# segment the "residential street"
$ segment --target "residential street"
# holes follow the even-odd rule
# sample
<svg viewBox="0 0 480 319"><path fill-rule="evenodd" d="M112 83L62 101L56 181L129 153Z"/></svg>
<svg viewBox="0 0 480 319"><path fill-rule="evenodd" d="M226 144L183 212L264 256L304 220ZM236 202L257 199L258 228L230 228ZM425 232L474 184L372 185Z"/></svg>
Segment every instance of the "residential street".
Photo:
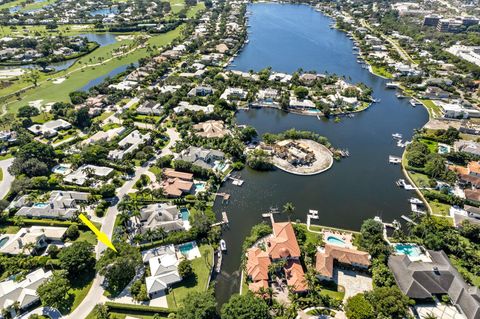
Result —
<svg viewBox="0 0 480 319"><path fill-rule="evenodd" d="M116 192L118 199L115 205L108 208L107 212L102 224L101 231L105 233L110 238L112 238L114 227L116 217L118 213L118 205L124 195L128 194L142 174L146 174L148 171L150 163L154 163L157 158L166 155L173 153L169 148L174 145L174 143L180 139L179 134L173 129L167 129L170 140L166 147L152 160L144 165L135 169L134 177L130 180L125 182ZM105 288L102 287L103 277L97 274L87 295L80 305L69 315L65 318L78 319L83 319L91 312L97 303L101 302ZM100 258L101 254L107 247L102 243L97 243L95 248L97 261Z"/></svg>
<svg viewBox="0 0 480 319"><path fill-rule="evenodd" d="M0 199L3 199L8 193L10 189L12 183L15 177L11 175L8 171L8 168L12 165L14 158L10 158L2 161L0 161L0 169L2 170L3 174L3 178L1 182L0 183Z"/></svg>

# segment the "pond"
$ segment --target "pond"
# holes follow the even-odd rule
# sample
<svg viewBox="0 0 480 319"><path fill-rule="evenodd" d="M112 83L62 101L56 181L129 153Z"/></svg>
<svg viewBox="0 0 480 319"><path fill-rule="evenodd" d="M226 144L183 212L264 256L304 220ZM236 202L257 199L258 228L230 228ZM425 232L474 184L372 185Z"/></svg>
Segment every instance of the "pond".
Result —
<svg viewBox="0 0 480 319"><path fill-rule="evenodd" d="M334 163L330 170L316 176L296 176L278 170L271 172L259 172L247 168L239 173L245 182L242 187L233 186L229 181L218 191L231 194L230 203L224 207L219 199L213 207L220 221L222 211L227 211L231 229L225 231L223 236L229 247L229 254L224 257L221 274L217 278L216 291L217 299L220 304L228 300L230 295L239 291L241 247L244 239L250 232L252 226L262 221L261 214L266 212L273 206L280 207L286 202L292 202L295 207L294 218L305 222L308 209L319 210L319 224L349 229L358 230L364 219L379 216L386 220L392 220L409 211L408 199L412 194L397 187L394 182L402 176L400 167L388 164L388 155L401 156L403 149L396 146L391 133L400 133L407 139L411 138L414 129L422 127L428 121L428 114L424 108L411 106L408 102L397 98L394 90L385 89L386 80L373 75L359 65L353 52L353 42L342 32L328 27L333 20L305 5L258 3L247 7L252 13L249 19L249 42L230 67L241 71L258 70L270 66L276 71L292 73L300 68L325 73L335 73L353 82L362 82L374 89L373 97L382 101L372 105L369 109L350 118L345 117L338 123L313 116L303 116L272 109L238 111L236 119L238 123L254 126L260 135L267 132L277 133L291 128L313 131L327 137L335 147L349 150L350 157Z"/></svg>
<svg viewBox="0 0 480 319"><path fill-rule="evenodd" d="M112 44L116 42L116 35L109 32L103 33L89 33L79 34L78 36L84 37L91 41L97 42L101 47ZM51 68L55 70L55 72L61 71L67 69L75 63L78 59L71 59L66 61L56 62L52 63L47 66L47 68ZM38 68L38 65L34 64L24 64L26 65L14 66L0 66L0 69L7 69L26 68L24 69Z"/></svg>

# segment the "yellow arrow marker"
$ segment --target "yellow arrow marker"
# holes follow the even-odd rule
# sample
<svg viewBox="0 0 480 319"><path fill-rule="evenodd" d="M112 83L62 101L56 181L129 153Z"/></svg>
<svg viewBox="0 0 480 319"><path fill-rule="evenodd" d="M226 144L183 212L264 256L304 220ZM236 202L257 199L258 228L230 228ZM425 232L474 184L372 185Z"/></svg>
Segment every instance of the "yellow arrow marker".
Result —
<svg viewBox="0 0 480 319"><path fill-rule="evenodd" d="M117 252L117 251L113 244L107 235L99 230L85 215L81 214L80 213L79 217L82 222L88 227L92 230L97 237L99 241L106 245L109 248Z"/></svg>

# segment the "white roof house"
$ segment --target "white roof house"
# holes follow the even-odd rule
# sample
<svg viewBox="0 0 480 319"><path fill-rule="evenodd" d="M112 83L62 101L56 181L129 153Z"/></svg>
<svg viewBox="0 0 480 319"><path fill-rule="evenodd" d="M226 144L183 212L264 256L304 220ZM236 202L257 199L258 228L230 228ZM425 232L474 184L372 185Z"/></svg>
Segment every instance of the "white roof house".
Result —
<svg viewBox="0 0 480 319"><path fill-rule="evenodd" d="M177 114L185 112L187 110L193 111L194 112L198 112L202 111L206 114L211 114L214 110L214 106L212 105L204 106L188 104L190 103L183 101L178 104L178 106L174 108L174 112Z"/></svg>
<svg viewBox="0 0 480 319"><path fill-rule="evenodd" d="M79 209L78 204L81 202L86 202L91 194L85 192L67 191L51 191L49 200L46 202L35 203L30 206L23 206L17 211L16 216L20 216L41 218L71 219ZM21 199L18 201L23 203L26 201Z"/></svg>
<svg viewBox="0 0 480 319"><path fill-rule="evenodd" d="M14 235L4 235L3 238L8 238L8 240L0 249L0 253L15 255L26 253L33 253L37 249L45 248L48 244L47 241L52 242L56 241L60 242L63 238L68 228L64 227L34 226L33 226L29 228L22 228ZM35 246L32 248L27 248L31 243Z"/></svg>
<svg viewBox="0 0 480 319"><path fill-rule="evenodd" d="M124 138L118 143L119 149L113 150L108 153L108 158L114 160L121 160L128 154L132 153L138 149L141 145L146 143L150 141L151 137L150 133L142 134L137 130L135 130L128 135Z"/></svg>
<svg viewBox="0 0 480 319"><path fill-rule="evenodd" d="M88 164L89 165L84 165L80 166L77 170L71 173L64 177L64 182L80 185L84 185L88 178L87 172L91 170L93 175L97 177L104 178L108 177L112 174L114 170L112 168L101 166L92 165Z"/></svg>
<svg viewBox="0 0 480 319"><path fill-rule="evenodd" d="M107 131L100 131L96 133L90 137L85 140L81 142L81 145L86 145L103 140L108 141L110 141L116 137L122 134L126 129L126 128L122 126L122 127L113 128Z"/></svg>
<svg viewBox="0 0 480 319"><path fill-rule="evenodd" d="M37 269L27 275L23 281L17 282L10 280L0 282L0 309L9 309L15 302L19 302L20 309L24 309L33 304L39 300L36 289L50 277L52 276L52 271L45 272L43 269Z"/></svg>
<svg viewBox="0 0 480 319"><path fill-rule="evenodd" d="M182 279L178 272L178 268L179 261L175 252L173 245L169 245L167 249L163 250L162 254L149 259L149 264L151 276L146 278L146 283L147 291L150 297L153 298L159 294L162 294L167 288L173 284L181 281Z"/></svg>
<svg viewBox="0 0 480 319"><path fill-rule="evenodd" d="M58 134L58 131L63 130L69 129L73 126L70 123L62 119L59 119L55 120L49 121L43 124L35 124L29 127L28 130L32 132L33 134L37 135L54 136Z"/></svg>

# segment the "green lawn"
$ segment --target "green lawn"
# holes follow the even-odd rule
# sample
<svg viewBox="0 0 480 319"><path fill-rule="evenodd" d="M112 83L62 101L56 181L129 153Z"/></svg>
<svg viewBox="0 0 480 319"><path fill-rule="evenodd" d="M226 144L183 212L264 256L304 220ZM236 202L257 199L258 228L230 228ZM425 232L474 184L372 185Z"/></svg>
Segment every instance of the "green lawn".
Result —
<svg viewBox="0 0 480 319"><path fill-rule="evenodd" d="M97 241L97 237L96 236L93 232L89 230L87 231L82 231L81 229L79 237L75 240L78 241L86 241L92 244L92 245L96 245Z"/></svg>
<svg viewBox="0 0 480 319"><path fill-rule="evenodd" d="M93 122L100 122L106 119L114 113L115 112L108 111L106 112L104 112L98 116L93 119Z"/></svg>
<svg viewBox="0 0 480 319"><path fill-rule="evenodd" d="M73 296L73 301L70 310L70 312L77 308L86 296L88 292L92 285L95 274L93 271L92 274L89 275L85 278L77 283L74 283L69 291Z"/></svg>
<svg viewBox="0 0 480 319"><path fill-rule="evenodd" d="M429 100L421 100L421 101L427 109L431 118L440 117L441 117L442 113L440 107L436 105L433 101Z"/></svg>
<svg viewBox="0 0 480 319"><path fill-rule="evenodd" d="M433 201L429 201L429 205L430 205L434 214L444 215L447 216L449 215L449 211L451 206L447 204L442 203Z"/></svg>
<svg viewBox="0 0 480 319"><path fill-rule="evenodd" d="M3 171L0 167L0 181L4 180L3 179Z"/></svg>
<svg viewBox="0 0 480 319"><path fill-rule="evenodd" d="M419 141L426 145L431 153L437 153L438 151L438 142L425 139L420 139Z"/></svg>
<svg viewBox="0 0 480 319"><path fill-rule="evenodd" d="M20 227L18 226L10 225L6 225L2 224L1 226L0 224L0 233L15 234L20 230Z"/></svg>
<svg viewBox="0 0 480 319"><path fill-rule="evenodd" d="M158 175L162 173L162 169L161 168L156 166L153 166L149 168L149 171L156 175Z"/></svg>
<svg viewBox="0 0 480 319"><path fill-rule="evenodd" d="M214 251L212 247L208 245L199 246L202 257L192 260L192 267L196 275L197 276L184 280L177 284L173 285L172 290L167 296L167 299L169 308L178 308L182 303L188 293L196 291L201 292L207 290L207 283L210 275L212 264L212 259Z"/></svg>
<svg viewBox="0 0 480 319"><path fill-rule="evenodd" d="M49 121L53 119L53 117L54 117L52 113L43 112L36 116L31 117L31 120L35 123L40 124L44 124L44 123Z"/></svg>
<svg viewBox="0 0 480 319"><path fill-rule="evenodd" d="M383 67L375 66L372 65L372 72L375 74L385 78L392 79L393 77L394 76Z"/></svg>

